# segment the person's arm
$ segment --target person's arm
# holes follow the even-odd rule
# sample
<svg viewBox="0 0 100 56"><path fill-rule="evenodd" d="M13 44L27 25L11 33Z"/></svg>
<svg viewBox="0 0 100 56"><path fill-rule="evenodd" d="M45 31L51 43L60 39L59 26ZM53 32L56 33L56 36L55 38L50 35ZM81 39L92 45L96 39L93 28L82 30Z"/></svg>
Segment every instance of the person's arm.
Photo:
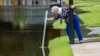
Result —
<svg viewBox="0 0 100 56"><path fill-rule="evenodd" d="M53 16L52 18L47 18L47 20L54 20Z"/></svg>
<svg viewBox="0 0 100 56"><path fill-rule="evenodd" d="M60 18L60 15L57 15L51 18L47 18L47 20L56 20Z"/></svg>

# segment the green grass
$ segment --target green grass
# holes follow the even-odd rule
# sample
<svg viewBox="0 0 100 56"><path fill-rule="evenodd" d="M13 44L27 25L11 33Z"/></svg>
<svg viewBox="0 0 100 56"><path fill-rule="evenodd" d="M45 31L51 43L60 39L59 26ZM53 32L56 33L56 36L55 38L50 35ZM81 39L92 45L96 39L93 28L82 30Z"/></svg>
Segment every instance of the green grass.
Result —
<svg viewBox="0 0 100 56"><path fill-rule="evenodd" d="M79 8L84 11L91 11L86 13L80 14L79 13L80 18L84 21L86 25L91 26L91 27L100 26L100 0L74 0L74 3L77 8ZM67 2L68 2L68 0L64 0Z"/></svg>
<svg viewBox="0 0 100 56"><path fill-rule="evenodd" d="M67 37L68 36L60 36L62 37L58 37L54 39L49 42L49 46L48 46L50 50L50 52L49 56L74 56L72 52L72 50L70 46L69 41Z"/></svg>
<svg viewBox="0 0 100 56"><path fill-rule="evenodd" d="M58 37L54 39L49 42L49 46L48 46L50 51L49 56L74 56L71 48L69 42L69 40L67 36L61 36L59 37ZM61 25L60 20L56 20L58 21L54 22L53 27L55 29L65 29L66 25L65 27L66 24L64 23L64 19L62 24Z"/></svg>
<svg viewBox="0 0 100 56"><path fill-rule="evenodd" d="M66 25L66 24L63 19L62 23L60 23L60 20L56 20L53 24L53 29L65 29Z"/></svg>
<svg viewBox="0 0 100 56"><path fill-rule="evenodd" d="M78 3L79 0L75 0L75 5L79 7L77 8L79 8L85 11L90 11L90 12L82 14L79 15L81 19L85 22L86 25L94 27L96 26L100 26L100 2L99 4L100 0L80 0L80 2ZM98 7L98 5L99 5L99 6Z"/></svg>

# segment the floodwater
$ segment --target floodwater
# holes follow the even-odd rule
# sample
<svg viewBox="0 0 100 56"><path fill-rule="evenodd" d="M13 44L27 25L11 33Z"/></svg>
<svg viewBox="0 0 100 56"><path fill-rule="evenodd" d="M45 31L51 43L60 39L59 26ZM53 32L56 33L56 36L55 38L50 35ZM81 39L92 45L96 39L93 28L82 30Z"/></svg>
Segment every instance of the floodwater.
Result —
<svg viewBox="0 0 100 56"><path fill-rule="evenodd" d="M25 8L21 7L0 7L0 56L42 56L42 49L39 47L43 44L41 44L42 40L43 28L44 14L40 14L39 15L38 10L37 9L33 10L32 8L23 7ZM48 47L48 43L49 39L47 38L46 39L45 43L45 47ZM49 51L48 48L45 48L46 54L46 56L48 56ZM41 13L44 13L45 11L45 9L43 9ZM47 37L50 34L47 34L46 38ZM40 24L41 25L36 25L36 24ZM34 10L35 12L34 14L33 12ZM38 14L34 15L36 13L38 13Z"/></svg>
<svg viewBox="0 0 100 56"><path fill-rule="evenodd" d="M0 26L4 29L0 29L0 56L42 56L42 52L41 48L38 48L41 46L42 38L42 28L40 29L35 29L35 31L33 30L25 30L11 29L12 27L8 24L5 26Z"/></svg>
<svg viewBox="0 0 100 56"><path fill-rule="evenodd" d="M38 7L40 8L34 7L23 7L19 6L17 7L0 7L0 56L43 56L42 51L42 49L40 48L42 44L43 28L45 13L45 11L49 8L43 7ZM52 26L48 25L47 28L46 34L45 45L46 49L45 47L45 52L46 56L50 55L49 54L49 49L47 48L48 46L49 40L53 39L55 37L60 36L60 30L56 30L52 29Z"/></svg>
<svg viewBox="0 0 100 56"><path fill-rule="evenodd" d="M26 29L14 28L11 23L0 23L0 27L1 25L0 30L0 56L43 56L42 51L42 49L40 48L42 44L41 45L42 41L43 27L43 25L36 25L30 26ZM48 46L49 40L54 39L52 38L56 37L60 35L60 31L58 30L51 29L51 26L47 26L46 37L45 41L45 45L46 49L45 47L46 55L47 56L49 55L49 49L47 48Z"/></svg>

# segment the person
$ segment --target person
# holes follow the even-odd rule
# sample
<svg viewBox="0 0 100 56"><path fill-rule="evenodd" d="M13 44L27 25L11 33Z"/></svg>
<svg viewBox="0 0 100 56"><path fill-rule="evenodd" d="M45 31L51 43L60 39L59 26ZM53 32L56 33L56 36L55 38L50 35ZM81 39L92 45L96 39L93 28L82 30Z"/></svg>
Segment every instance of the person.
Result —
<svg viewBox="0 0 100 56"><path fill-rule="evenodd" d="M54 6L51 8L51 12L53 13L54 17L50 18L47 18L47 20L56 20L60 18L64 19L66 23L67 27L66 25L66 31L68 35L68 37L70 33L68 33L72 30L70 30L69 17L69 7L62 7ZM78 36L79 43L82 43L83 41L83 39L80 27L79 20L79 19L76 13L74 11L73 15L74 27L74 28ZM71 4L70 8L74 9L73 8L76 6L72 5Z"/></svg>
<svg viewBox="0 0 100 56"><path fill-rule="evenodd" d="M62 3L62 7L66 7L67 6L68 7L69 6L64 0ZM79 21L81 25L85 26L85 23L79 18ZM74 11L76 8L77 7L74 7ZM78 15L76 16L80 17Z"/></svg>

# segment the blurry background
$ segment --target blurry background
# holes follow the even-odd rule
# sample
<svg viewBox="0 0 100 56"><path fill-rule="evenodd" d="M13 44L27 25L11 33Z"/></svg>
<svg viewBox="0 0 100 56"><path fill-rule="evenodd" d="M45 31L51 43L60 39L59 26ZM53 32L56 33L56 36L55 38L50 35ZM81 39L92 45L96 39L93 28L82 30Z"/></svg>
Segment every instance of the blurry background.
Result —
<svg viewBox="0 0 100 56"><path fill-rule="evenodd" d="M45 14L45 10L47 10L49 11L49 15L48 17L52 16L50 10L50 6L55 4L56 5L60 6L62 0L0 0L0 56L42 56L42 53L41 48L39 48L41 45L42 36L43 30L44 18ZM95 37L93 38L98 37L99 39L100 33L100 21L99 23L100 17L100 0L74 0L74 3L76 7L75 11L79 14L81 27L82 29L83 37L90 37L88 38ZM55 45L60 42L63 43L62 41L65 41L65 39L59 40L55 42L56 41L51 41L56 37L62 36L66 36L65 29L65 23L61 24L60 25L59 20L58 20L53 23L53 21L48 21L47 29L45 46L48 47L49 44L49 50L46 47L46 55L53 56L53 55L56 56L54 53L55 53L55 50L51 48L54 47L52 44L56 44ZM61 48L63 49L61 50L55 48L57 53L61 56L62 56L60 51L64 50L63 48L64 48L71 51L65 51L65 53L69 52L67 53L71 52L70 54L72 54L72 52L70 47L69 45ZM59 44L55 47L60 47L63 46ZM68 1L66 0L65 1L68 5ZM63 42L66 44L68 44L69 43ZM51 40L50 44L49 41L49 40ZM76 34L75 37L77 37ZM52 52L49 51L51 51L52 49ZM96 39L95 41L97 41ZM70 48L67 48L68 47Z"/></svg>

